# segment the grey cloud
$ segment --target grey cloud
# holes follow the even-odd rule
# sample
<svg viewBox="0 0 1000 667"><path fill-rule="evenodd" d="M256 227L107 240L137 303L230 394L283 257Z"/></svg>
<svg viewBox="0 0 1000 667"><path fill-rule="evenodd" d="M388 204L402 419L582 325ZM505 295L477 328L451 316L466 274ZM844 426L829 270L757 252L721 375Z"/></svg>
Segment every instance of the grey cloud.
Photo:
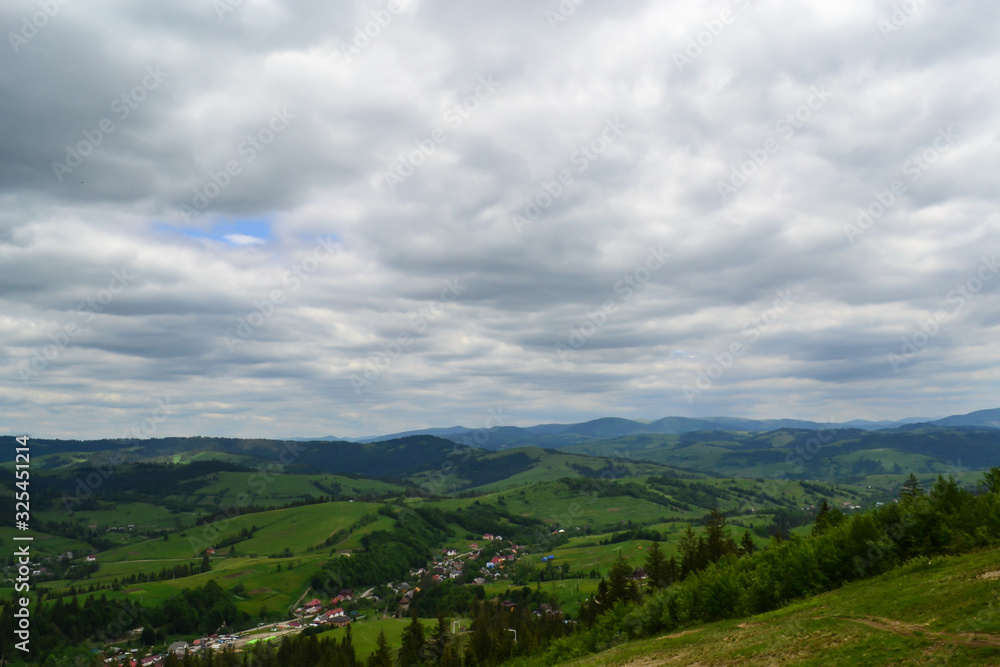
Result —
<svg viewBox="0 0 1000 667"><path fill-rule="evenodd" d="M948 306L948 294L997 248L997 150L996 31L1000 10L970 2L929 5L883 39L876 21L892 9L874 2L796 8L754 1L681 72L673 56L730 2L707 6L678 3L582 4L552 30L546 15L558 2L452 3L412 0L348 63L341 50L385 3L237 2L220 20L211 4L192 0L164 5L69 4L17 52L0 49L0 382L0 427L57 436L106 436L143 418L161 397L169 395L179 411L157 433L262 436L367 434L454 423L475 426L489 408L503 406L519 423L567 421L611 414L651 419L669 414L820 418L892 418L994 407L998 280L988 282L898 374L885 361L927 314ZM794 286L803 294L707 392L688 404L681 388L773 303L777 291ZM22 369L121 266L137 275L36 377L21 381ZM177 229L215 236L218 221L268 220L270 235L260 247L186 238ZM907 188L853 245L843 230L897 178ZM447 137L392 193L384 176L440 126ZM109 117L116 127L60 182L51 166ZM574 176L520 235L510 220L562 170ZM619 307L565 363L555 348L610 299ZM667 249L672 257L627 301L617 282L641 266L651 245ZM350 381L405 331L412 339L367 389L357 394ZM321 263L294 289L285 275L313 253L317 235L336 236L338 255ZM230 160L241 168L191 221L179 212ZM295 118L251 159L239 146L284 106ZM170 74L123 118L111 108L157 64ZM725 202L718 188L773 136L779 146ZM912 181L906 165L949 126L962 136ZM575 153L617 116L629 127L595 159L574 163ZM455 126L444 114L474 91L481 76L502 84ZM285 298L231 351L225 342L275 289ZM788 137L778 123L824 85L831 93ZM38 5L20 1L0 9L3 24L17 29ZM446 279L466 284L459 297L428 318Z"/></svg>

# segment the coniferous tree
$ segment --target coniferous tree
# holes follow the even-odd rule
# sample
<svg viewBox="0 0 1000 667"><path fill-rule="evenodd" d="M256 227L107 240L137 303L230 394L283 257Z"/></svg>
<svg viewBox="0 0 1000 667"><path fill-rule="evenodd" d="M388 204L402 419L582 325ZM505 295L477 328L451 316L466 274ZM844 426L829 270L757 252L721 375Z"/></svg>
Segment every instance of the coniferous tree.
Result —
<svg viewBox="0 0 1000 667"><path fill-rule="evenodd" d="M371 653L367 660L367 667L393 667L393 661L391 648L389 646L383 630L381 630L376 641L376 650Z"/></svg>
<svg viewBox="0 0 1000 667"><path fill-rule="evenodd" d="M448 644L448 621L442 609L437 616L437 624L429 642L429 651L428 662L435 664L441 664L443 661L443 657Z"/></svg>
<svg viewBox="0 0 1000 667"><path fill-rule="evenodd" d="M440 659L439 667L462 667L462 658L458 651L453 644L449 642L445 647Z"/></svg>
<svg viewBox="0 0 1000 667"><path fill-rule="evenodd" d="M752 538L750 531L745 531L741 539L740 546L740 553L743 555L752 555L756 550L756 546Z"/></svg>
<svg viewBox="0 0 1000 667"><path fill-rule="evenodd" d="M658 589L670 585L666 578L666 561L664 557L658 541L654 541L647 552L644 567L646 571L652 587Z"/></svg>
<svg viewBox="0 0 1000 667"><path fill-rule="evenodd" d="M356 653L353 644L353 636L351 624L348 624L345 629L345 634L340 643L340 651L342 658L341 664L347 667L355 667L357 663Z"/></svg>
<svg viewBox="0 0 1000 667"><path fill-rule="evenodd" d="M619 557L611 569L607 582L602 588L601 584L606 583L603 579L598 588L598 599L601 613L608 611L621 601L632 603L639 601L639 596L637 588L631 579L632 569L624 558L623 554L619 553Z"/></svg>
<svg viewBox="0 0 1000 667"><path fill-rule="evenodd" d="M671 556L664 567L664 574L666 585L671 585L679 581L681 577L681 573L680 566L674 556Z"/></svg>
<svg viewBox="0 0 1000 667"><path fill-rule="evenodd" d="M726 520L725 514L715 508L711 510L710 517L706 525L706 538L705 543L707 562L712 563L717 562L725 556L736 552L736 544L731 535Z"/></svg>
<svg viewBox="0 0 1000 667"><path fill-rule="evenodd" d="M423 627L419 620L415 609L411 616L411 623L404 629L402 639L402 644L397 656L397 665L400 667L410 667L424 664L424 649L425 643Z"/></svg>
<svg viewBox="0 0 1000 667"><path fill-rule="evenodd" d="M822 502L816 517L811 533L815 535L823 533L830 528L839 524L844 518L843 513L838 509L832 506L824 499Z"/></svg>
<svg viewBox="0 0 1000 667"><path fill-rule="evenodd" d="M680 564L681 574L681 578L684 579L692 573L700 571L707 565L706 554L706 548L704 540L701 536L696 536L691 526L689 524L678 543L678 548L681 554L681 560Z"/></svg>
<svg viewBox="0 0 1000 667"><path fill-rule="evenodd" d="M904 483L900 492L901 499L906 500L911 500L923 494L923 490L913 472L912 472Z"/></svg>

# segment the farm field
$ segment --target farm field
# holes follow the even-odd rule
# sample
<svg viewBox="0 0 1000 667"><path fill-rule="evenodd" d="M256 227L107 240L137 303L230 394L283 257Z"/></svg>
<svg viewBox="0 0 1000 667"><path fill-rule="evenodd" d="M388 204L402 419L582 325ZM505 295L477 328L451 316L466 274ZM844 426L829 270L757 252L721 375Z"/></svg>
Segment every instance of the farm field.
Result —
<svg viewBox="0 0 1000 667"><path fill-rule="evenodd" d="M366 514L375 512L379 505L359 502L333 502L245 514L227 518L223 515L219 521L189 528L171 534L168 540L154 539L118 548L101 555L104 561L189 558L200 557L206 547L226 538L239 535L242 530L251 530L256 526L253 537L235 544L237 554L254 554L265 556L289 549L295 554L301 554L311 547L321 544L334 532L348 527Z"/></svg>

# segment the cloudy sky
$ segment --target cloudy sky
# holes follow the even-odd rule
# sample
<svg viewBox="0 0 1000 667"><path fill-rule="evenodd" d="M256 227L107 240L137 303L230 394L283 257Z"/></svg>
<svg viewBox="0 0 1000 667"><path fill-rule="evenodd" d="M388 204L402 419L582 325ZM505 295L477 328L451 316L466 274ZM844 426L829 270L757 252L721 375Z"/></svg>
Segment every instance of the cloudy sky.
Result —
<svg viewBox="0 0 1000 667"><path fill-rule="evenodd" d="M146 435L351 436L457 424L480 428L493 410L515 426L595 418L729 415L837 420L941 416L1000 405L998 233L1000 6L968 0L907 0L660 2L357 0L176 0L166 3L11 0L0 5L0 302L0 432L53 437L114 437L139 427Z"/></svg>

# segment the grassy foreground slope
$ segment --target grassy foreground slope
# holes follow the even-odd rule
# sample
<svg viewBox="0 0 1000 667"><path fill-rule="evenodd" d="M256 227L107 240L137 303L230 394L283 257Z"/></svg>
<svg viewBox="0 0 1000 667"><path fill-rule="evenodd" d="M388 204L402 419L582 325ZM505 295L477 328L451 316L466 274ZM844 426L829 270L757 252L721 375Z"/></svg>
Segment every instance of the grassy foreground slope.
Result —
<svg viewBox="0 0 1000 667"><path fill-rule="evenodd" d="M604 652L564 664L605 666L696 665L1000 665L1000 550L995 549L958 557L919 559L873 579L855 582L839 589L789 605L779 610L748 618L694 626L651 639L629 642Z"/></svg>

